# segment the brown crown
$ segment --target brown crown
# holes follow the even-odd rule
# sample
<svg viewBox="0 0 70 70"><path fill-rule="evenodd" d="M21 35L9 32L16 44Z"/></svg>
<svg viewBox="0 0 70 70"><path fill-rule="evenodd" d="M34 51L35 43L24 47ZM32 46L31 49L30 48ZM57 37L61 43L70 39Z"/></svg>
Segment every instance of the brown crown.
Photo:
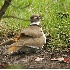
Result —
<svg viewBox="0 0 70 70"><path fill-rule="evenodd" d="M40 20L40 16L39 15L33 14L30 18L31 23L34 22L36 22Z"/></svg>

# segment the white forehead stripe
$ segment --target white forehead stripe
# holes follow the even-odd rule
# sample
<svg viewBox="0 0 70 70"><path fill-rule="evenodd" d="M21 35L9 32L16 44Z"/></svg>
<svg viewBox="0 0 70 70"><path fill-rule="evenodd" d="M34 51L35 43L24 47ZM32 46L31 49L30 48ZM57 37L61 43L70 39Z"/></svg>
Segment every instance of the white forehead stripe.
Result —
<svg viewBox="0 0 70 70"><path fill-rule="evenodd" d="M34 17L34 19L37 19L37 17Z"/></svg>

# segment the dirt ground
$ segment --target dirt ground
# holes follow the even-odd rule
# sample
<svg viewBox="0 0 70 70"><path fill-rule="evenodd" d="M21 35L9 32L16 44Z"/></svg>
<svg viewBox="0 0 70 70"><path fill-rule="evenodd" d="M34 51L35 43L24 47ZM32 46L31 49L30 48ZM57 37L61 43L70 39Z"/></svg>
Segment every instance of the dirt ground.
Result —
<svg viewBox="0 0 70 70"><path fill-rule="evenodd" d="M6 46L2 47L1 45L0 48L0 52L1 50L0 55L0 68L5 68L3 69L8 68L9 68L9 65L19 65L19 66L15 68L26 69L69 69L70 67L70 59L70 55L67 50L63 50L65 51L61 50L63 51L55 50L53 52L47 49L43 50L42 51L37 53L23 54L19 54L8 56L4 56L1 54L5 51L3 51ZM66 58L68 58L69 60L68 60L65 62L60 59L61 60L52 60L50 59L57 58L63 58L61 57ZM12 68L14 68L13 66Z"/></svg>

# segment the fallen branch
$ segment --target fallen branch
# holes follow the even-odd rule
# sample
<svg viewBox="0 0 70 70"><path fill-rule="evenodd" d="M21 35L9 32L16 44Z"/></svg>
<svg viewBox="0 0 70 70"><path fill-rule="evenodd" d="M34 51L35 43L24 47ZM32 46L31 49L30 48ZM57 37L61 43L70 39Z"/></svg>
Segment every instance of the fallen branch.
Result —
<svg viewBox="0 0 70 70"><path fill-rule="evenodd" d="M5 0L5 1L0 11L0 19L1 19L7 9L10 4L12 0ZM9 3L8 4L8 2L9 2Z"/></svg>

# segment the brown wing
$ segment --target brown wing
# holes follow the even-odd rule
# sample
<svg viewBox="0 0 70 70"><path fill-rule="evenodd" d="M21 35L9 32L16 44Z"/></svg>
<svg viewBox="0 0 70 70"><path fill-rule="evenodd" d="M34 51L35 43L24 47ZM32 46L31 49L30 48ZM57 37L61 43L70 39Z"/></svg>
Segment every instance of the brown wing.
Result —
<svg viewBox="0 0 70 70"><path fill-rule="evenodd" d="M22 30L20 35L24 35L22 34L29 36L37 38L35 37L41 37L42 35L42 33L40 27L36 26L31 26L27 28L23 30Z"/></svg>
<svg viewBox="0 0 70 70"><path fill-rule="evenodd" d="M33 47L37 48L41 47L45 44L43 36L39 37L41 38L27 38L21 39L17 42L11 45L10 46L7 51L8 55L9 54L13 51L17 51L21 49L22 48L23 49L28 46L29 47Z"/></svg>
<svg viewBox="0 0 70 70"><path fill-rule="evenodd" d="M44 43L45 45L44 37L42 36L39 38L32 38L28 37L30 38L25 37L24 39L21 39L17 42L11 45L12 46L38 46L39 47L43 45Z"/></svg>

